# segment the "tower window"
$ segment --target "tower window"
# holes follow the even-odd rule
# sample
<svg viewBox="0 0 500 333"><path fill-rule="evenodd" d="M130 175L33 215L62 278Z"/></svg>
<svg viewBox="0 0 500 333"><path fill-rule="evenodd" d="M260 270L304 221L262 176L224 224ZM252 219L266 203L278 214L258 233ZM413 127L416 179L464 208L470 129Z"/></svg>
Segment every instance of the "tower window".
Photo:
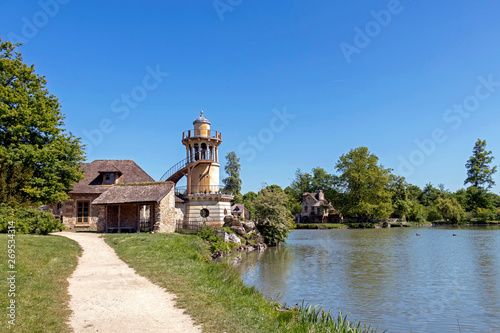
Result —
<svg viewBox="0 0 500 333"><path fill-rule="evenodd" d="M202 209L200 212L201 217L205 218L208 217L209 217L210 212L209 211L208 209Z"/></svg>

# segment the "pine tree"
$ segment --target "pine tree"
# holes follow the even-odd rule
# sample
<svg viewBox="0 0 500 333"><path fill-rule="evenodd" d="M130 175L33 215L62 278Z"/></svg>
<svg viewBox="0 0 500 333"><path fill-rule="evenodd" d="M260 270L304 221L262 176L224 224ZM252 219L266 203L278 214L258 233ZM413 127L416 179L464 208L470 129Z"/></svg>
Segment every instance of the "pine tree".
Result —
<svg viewBox="0 0 500 333"><path fill-rule="evenodd" d="M471 186L483 189L488 189L495 185L492 175L497 172L497 166L490 166L494 158L491 151L486 151L486 141L484 140L478 139L473 149L473 154L466 163L467 174L467 178L464 183L464 185L471 184Z"/></svg>

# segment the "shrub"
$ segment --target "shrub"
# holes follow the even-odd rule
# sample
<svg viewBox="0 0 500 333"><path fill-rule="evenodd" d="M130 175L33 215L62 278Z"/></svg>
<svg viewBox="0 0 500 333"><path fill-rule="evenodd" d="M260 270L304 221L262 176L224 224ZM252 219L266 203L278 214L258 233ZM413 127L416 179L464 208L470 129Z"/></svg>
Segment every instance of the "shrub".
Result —
<svg viewBox="0 0 500 333"><path fill-rule="evenodd" d="M476 214L478 221L483 222L485 222L490 221L495 219L497 212L496 210L485 208L478 208Z"/></svg>
<svg viewBox="0 0 500 333"><path fill-rule="evenodd" d="M222 237L217 235L216 231L212 228L205 226L196 234L204 240L210 243L210 249L212 253L219 251L226 253L231 252L231 250L238 246L237 244L223 241L225 240Z"/></svg>
<svg viewBox="0 0 500 333"><path fill-rule="evenodd" d="M443 218L436 208L431 206L432 207L426 207L426 211L425 212L426 216L426 220L430 222L439 221L441 221Z"/></svg>
<svg viewBox="0 0 500 333"><path fill-rule="evenodd" d="M42 211L36 208L28 206L26 207L15 207L4 204L0 204L0 233L6 233L8 229L8 222L13 221L15 222L15 229L17 234L39 234L44 235L57 230L64 230L65 226L50 213Z"/></svg>
<svg viewBox="0 0 500 333"><path fill-rule="evenodd" d="M436 207L438 211L444 219L448 222L455 223L459 223L463 220L465 213L462 207L456 198L451 198L444 199L439 197L436 201Z"/></svg>

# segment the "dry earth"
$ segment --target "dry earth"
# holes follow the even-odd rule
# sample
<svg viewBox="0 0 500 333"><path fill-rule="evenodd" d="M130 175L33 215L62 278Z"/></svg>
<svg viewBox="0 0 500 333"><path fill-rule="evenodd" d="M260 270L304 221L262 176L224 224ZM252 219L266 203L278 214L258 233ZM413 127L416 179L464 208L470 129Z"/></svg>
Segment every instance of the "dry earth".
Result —
<svg viewBox="0 0 500 333"><path fill-rule="evenodd" d="M99 234L85 233L60 232L55 234L67 237L79 243L83 251L76 268L69 280L70 307L73 313L70 319L70 326L77 332L118 332L122 333L135 332L181 332L185 333L202 331L183 310L176 307L175 300L176 296L155 285L145 278L139 275L119 258L111 247L106 244Z"/></svg>

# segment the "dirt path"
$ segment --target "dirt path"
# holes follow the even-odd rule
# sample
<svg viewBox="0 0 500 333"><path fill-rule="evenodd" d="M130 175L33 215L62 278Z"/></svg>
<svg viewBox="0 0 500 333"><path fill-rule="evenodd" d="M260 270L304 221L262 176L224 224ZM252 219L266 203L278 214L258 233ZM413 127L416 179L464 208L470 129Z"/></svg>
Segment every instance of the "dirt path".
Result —
<svg viewBox="0 0 500 333"><path fill-rule="evenodd" d="M155 285L145 278L140 276L119 258L111 247L106 244L99 234L61 232L56 235L65 236L79 243L83 250L82 256L79 260L76 268L69 280L70 307L73 312L69 323L76 333L83 332L118 332L122 333L135 332L201 332L201 328L194 325L190 317L181 310L175 307L174 295Z"/></svg>

